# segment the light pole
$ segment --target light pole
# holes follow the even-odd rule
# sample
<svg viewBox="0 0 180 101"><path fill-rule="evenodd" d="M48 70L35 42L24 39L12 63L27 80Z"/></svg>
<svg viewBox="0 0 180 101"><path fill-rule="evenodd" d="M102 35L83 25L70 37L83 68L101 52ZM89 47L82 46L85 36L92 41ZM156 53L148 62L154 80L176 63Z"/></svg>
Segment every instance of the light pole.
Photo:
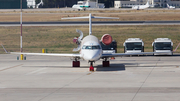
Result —
<svg viewBox="0 0 180 101"><path fill-rule="evenodd" d="M64 8L65 6L65 0L64 1Z"/></svg>
<svg viewBox="0 0 180 101"><path fill-rule="evenodd" d="M22 49L22 0L20 2L21 10L20 15L20 19L21 29L20 40L20 52L24 51ZM21 54L20 58L21 56L21 60L23 60L24 56L23 58L23 54Z"/></svg>

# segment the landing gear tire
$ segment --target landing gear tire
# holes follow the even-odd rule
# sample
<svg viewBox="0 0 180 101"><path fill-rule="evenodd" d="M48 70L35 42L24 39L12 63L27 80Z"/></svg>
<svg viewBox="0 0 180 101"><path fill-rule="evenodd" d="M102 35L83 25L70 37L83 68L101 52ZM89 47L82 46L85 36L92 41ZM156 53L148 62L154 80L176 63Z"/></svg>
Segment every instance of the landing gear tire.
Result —
<svg viewBox="0 0 180 101"><path fill-rule="evenodd" d="M90 64L89 71L93 72L94 71L93 62L90 62Z"/></svg>
<svg viewBox="0 0 180 101"><path fill-rule="evenodd" d="M72 64L73 67L80 67L80 61L73 61Z"/></svg>
<svg viewBox="0 0 180 101"><path fill-rule="evenodd" d="M103 67L110 67L109 62L110 61L103 61L102 65L103 63Z"/></svg>
<svg viewBox="0 0 180 101"><path fill-rule="evenodd" d="M94 71L94 67L92 66L90 66L89 69L89 71Z"/></svg>

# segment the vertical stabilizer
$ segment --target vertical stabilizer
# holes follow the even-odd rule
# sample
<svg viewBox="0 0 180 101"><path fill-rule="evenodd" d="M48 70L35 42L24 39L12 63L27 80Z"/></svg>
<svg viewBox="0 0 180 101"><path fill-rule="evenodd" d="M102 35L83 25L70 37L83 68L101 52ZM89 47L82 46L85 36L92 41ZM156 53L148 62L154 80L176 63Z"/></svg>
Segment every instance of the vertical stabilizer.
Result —
<svg viewBox="0 0 180 101"><path fill-rule="evenodd" d="M149 5L149 0L148 0L146 4L148 7Z"/></svg>
<svg viewBox="0 0 180 101"><path fill-rule="evenodd" d="M91 18L92 18L91 14L89 14L89 35L93 34L92 33L92 22Z"/></svg>

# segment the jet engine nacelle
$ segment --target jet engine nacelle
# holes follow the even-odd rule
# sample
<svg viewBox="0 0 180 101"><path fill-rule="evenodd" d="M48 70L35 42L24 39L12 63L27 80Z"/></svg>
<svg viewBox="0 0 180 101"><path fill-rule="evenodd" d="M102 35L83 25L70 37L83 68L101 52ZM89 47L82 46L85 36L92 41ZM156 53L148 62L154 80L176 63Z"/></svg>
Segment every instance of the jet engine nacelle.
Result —
<svg viewBox="0 0 180 101"><path fill-rule="evenodd" d="M78 38L79 37L75 37L73 40L73 43L75 43L79 45Z"/></svg>
<svg viewBox="0 0 180 101"><path fill-rule="evenodd" d="M112 42L112 36L108 34L104 34L101 39L102 43L105 45L110 45Z"/></svg>

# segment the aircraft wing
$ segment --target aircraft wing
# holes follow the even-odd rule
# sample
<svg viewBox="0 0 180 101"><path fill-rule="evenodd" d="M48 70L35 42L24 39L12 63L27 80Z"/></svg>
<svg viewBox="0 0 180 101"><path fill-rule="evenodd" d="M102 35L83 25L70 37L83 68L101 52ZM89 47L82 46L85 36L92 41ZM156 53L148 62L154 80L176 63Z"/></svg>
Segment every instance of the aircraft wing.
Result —
<svg viewBox="0 0 180 101"><path fill-rule="evenodd" d="M28 53L14 52L9 52L9 54L18 54L31 55L35 55L48 56L54 56L67 57L81 57L81 55L79 54L66 54L52 53Z"/></svg>
<svg viewBox="0 0 180 101"><path fill-rule="evenodd" d="M137 55L152 55L156 53L168 53L166 52L141 52L137 53L114 53L106 54L102 54L102 57L100 58L111 57L119 57L124 56Z"/></svg>
<svg viewBox="0 0 180 101"><path fill-rule="evenodd" d="M77 57L81 58L81 55L79 54L66 54L52 53L31 53L17 52L7 52L7 51L2 44L1 44L5 52L9 54L17 54L30 55L35 55L48 56L54 56L67 57Z"/></svg>

